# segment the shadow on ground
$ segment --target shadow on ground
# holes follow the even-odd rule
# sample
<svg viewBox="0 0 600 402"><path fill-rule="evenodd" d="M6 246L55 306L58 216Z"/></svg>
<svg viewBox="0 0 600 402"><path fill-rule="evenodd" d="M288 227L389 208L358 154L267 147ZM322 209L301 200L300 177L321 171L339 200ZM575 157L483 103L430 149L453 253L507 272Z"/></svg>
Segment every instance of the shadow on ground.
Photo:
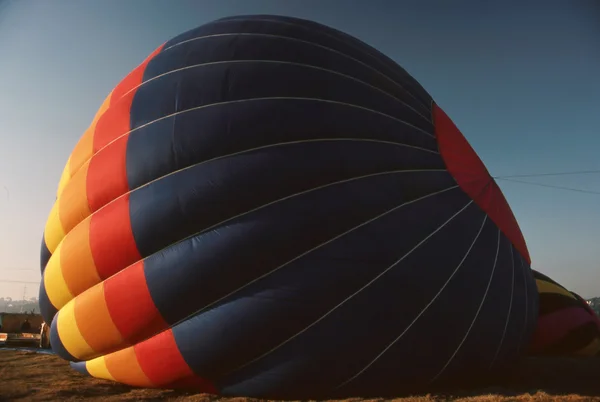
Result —
<svg viewBox="0 0 600 402"><path fill-rule="evenodd" d="M256 401L249 398L221 398L209 395L163 390L140 389L132 388L111 382L86 377L72 370L67 363L56 356L25 351L0 350L0 401L73 401L77 400L96 401L159 401L163 400L178 401L212 401L223 400L240 402L245 401ZM524 361L511 373L493 381L480 379L460 389L440 388L434 392L414 393L410 396L397 395L393 397L362 399L352 398L346 400L351 402L365 401L388 400L421 402L455 400L464 401L571 401L600 401L600 358L577 359L539 358L532 358Z"/></svg>

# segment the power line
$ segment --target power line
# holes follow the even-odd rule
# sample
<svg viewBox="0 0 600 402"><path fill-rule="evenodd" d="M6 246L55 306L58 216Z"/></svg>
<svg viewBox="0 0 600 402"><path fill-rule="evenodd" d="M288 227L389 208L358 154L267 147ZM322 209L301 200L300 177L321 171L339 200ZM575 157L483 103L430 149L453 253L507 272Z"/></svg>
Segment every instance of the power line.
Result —
<svg viewBox="0 0 600 402"><path fill-rule="evenodd" d="M27 284L40 284L40 282L29 281L13 280L4 280L0 279L0 283L10 283Z"/></svg>
<svg viewBox="0 0 600 402"><path fill-rule="evenodd" d="M559 186L544 184L540 183L536 183L525 181L510 179L499 177L498 176L497 180L501 180L505 181L518 183L531 185L550 188L558 189L576 192L583 193L600 195L600 191L585 190Z"/></svg>
<svg viewBox="0 0 600 402"><path fill-rule="evenodd" d="M511 175L497 176L493 178L498 179L519 178L532 177L556 176L574 175L587 174L596 174L600 173L600 170L583 170L579 171L560 172L550 173L528 174Z"/></svg>

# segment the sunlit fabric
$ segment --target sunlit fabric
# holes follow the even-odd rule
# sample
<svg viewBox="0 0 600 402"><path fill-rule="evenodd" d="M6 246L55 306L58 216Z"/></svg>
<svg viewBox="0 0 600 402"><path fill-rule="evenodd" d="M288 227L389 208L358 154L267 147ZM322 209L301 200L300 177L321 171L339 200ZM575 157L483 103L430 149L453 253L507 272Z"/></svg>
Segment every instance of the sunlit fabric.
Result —
<svg viewBox="0 0 600 402"><path fill-rule="evenodd" d="M575 293L570 291L547 276L537 271L533 271L539 294L539 315L538 322L529 347L529 351L533 355L558 356L600 356L600 319L584 299Z"/></svg>
<svg viewBox="0 0 600 402"><path fill-rule="evenodd" d="M526 245L517 223L500 190L462 134L418 82L393 61L353 37L311 21L276 16L239 16L217 20L182 34L160 46L111 92L68 159L44 233L41 262L43 274L40 297L44 318L52 321L51 340L54 350L81 372L131 385L169 388L190 387L215 394L286 398L312 398L389 393L410 385L436 383L445 379L485 372L515 362L527 345L537 317L537 296Z"/></svg>

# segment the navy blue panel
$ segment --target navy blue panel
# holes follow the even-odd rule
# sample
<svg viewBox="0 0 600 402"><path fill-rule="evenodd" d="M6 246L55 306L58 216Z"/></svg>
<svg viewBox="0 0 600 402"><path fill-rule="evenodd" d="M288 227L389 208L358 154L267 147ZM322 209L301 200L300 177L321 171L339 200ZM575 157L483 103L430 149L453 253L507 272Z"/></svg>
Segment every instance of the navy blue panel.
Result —
<svg viewBox="0 0 600 402"><path fill-rule="evenodd" d="M265 61L293 63L321 69L329 70L329 74L334 73L347 76L353 81L362 81L362 86L374 86L380 91L388 94L391 102L395 97L427 121L431 120L429 109L423 110L411 95L406 90L383 75L375 73L372 68L355 60L341 53L311 43L297 40L293 38L260 34L249 34L241 35L230 34L218 36L209 36L177 46L161 53L150 61L144 72L143 82L165 74L174 74L178 70L184 68L203 68L202 64L213 63L219 63L218 67L224 70L230 67L233 63L255 61L254 66L258 69L262 68L259 62ZM296 76L289 76L290 80L295 80Z"/></svg>
<svg viewBox="0 0 600 402"><path fill-rule="evenodd" d="M57 355L66 360L74 362L78 362L79 360L70 354L64 346L60 339L58 334L57 323L56 315L55 318L50 321L44 320L48 323L51 322L50 335L50 344L52 345L52 349Z"/></svg>
<svg viewBox="0 0 600 402"><path fill-rule="evenodd" d="M482 256L477 257L477 252L487 254L484 247L473 249L465 265L456 274L445 290L405 335L372 366L353 382L337 391L333 389L359 372L403 332L433 298L458 265L472 243L483 222L484 215L472 204L447 225L381 278L362 291L309 330L255 363L251 364L222 380L223 392L234 394L241 390L261 393L267 391L277 395L287 392L285 388L294 387L294 392L301 391L290 383L291 377L300 380L306 388L310 377L312 390L307 388L304 392L315 392L319 394L334 395L338 392L354 394L366 391L387 393L391 387L400 385L396 379L402 379L401 383L409 384L427 379L453 343L469 313L472 293L465 294L462 300L457 298L457 291L462 293L464 285L460 278L469 270L468 260L474 259L479 268ZM420 204L414 208L431 210L433 216L421 219L427 222L428 230L418 233L408 243L413 247L463 207L465 199L455 194L455 203L446 202L443 207ZM352 246L351 256L365 254L373 245L357 236L354 240L348 238L348 244L340 244L336 254ZM276 378L272 370L293 364L293 373ZM395 224L397 233L400 226L390 218L390 224ZM409 250L405 249L398 254L398 259ZM334 360L337 368L331 371L331 364Z"/></svg>
<svg viewBox="0 0 600 402"><path fill-rule="evenodd" d="M527 331L532 322L536 322L538 320L532 321L533 317L531 311L529 311L531 303L531 293L526 280L526 265L523 259L516 249L513 249L513 254L515 261L515 275L513 308L515 309L514 316L514 321L511 321L512 327L507 330L514 331L513 343L506 346L507 352L520 354L524 352L528 341Z"/></svg>
<svg viewBox="0 0 600 402"><path fill-rule="evenodd" d="M500 342L504 343L503 333L509 319L508 310L511 300L511 293L506 289L511 289L512 285L513 265L511 259L511 243L504 235L498 232L500 242L496 261L479 268L488 274L489 280L489 288L481 302L475 303L478 307L482 306L463 343L458 350L456 355L450 362L445 370L435 380L439 382L455 382L467 372L471 371L479 376L488 372L496 354L501 346ZM472 371L473 367L481 368L476 371ZM491 245L491 251L495 252L495 248ZM485 276L481 282L485 284ZM458 348L458 344L454 349Z"/></svg>
<svg viewBox="0 0 600 402"><path fill-rule="evenodd" d="M184 41L206 36L228 33L259 33L287 37L292 37L333 49L370 66L410 90L424 111L430 105L431 97L406 71L381 53L355 38L326 26L314 22L296 18L267 15L256 15L254 16L237 16L218 20L191 30L179 35L166 43L165 49Z"/></svg>
<svg viewBox="0 0 600 402"><path fill-rule="evenodd" d="M86 363L84 362L70 362L70 367L82 374L85 375L89 376L90 374L88 370L87 371Z"/></svg>
<svg viewBox="0 0 600 402"><path fill-rule="evenodd" d="M49 251L45 242L44 236L42 236L41 246L40 257L40 266L42 275L48 262L52 254Z"/></svg>
<svg viewBox="0 0 600 402"><path fill-rule="evenodd" d="M503 292L504 294L498 302L501 307L502 303L502 298L506 298L506 305L507 313L510 306L510 314L508 318L508 322L505 322L506 327L501 330L504 335L502 343L497 351L497 356L493 363L493 369L501 369L506 362L514 362L519 356L519 343L524 334L525 327L524 326L523 314L525 307L525 295L526 289L524 286L520 256L515 248L511 245L507 252L511 260L510 265L506 268L511 274L507 275L506 282ZM503 236L503 243L506 239Z"/></svg>
<svg viewBox="0 0 600 402"><path fill-rule="evenodd" d="M199 165L165 177L135 191L130 195L130 211L132 231L139 251L143 257L221 221L284 197L331 183L370 174L400 170L435 169L444 168L437 155L415 149L378 143L363 143L352 141L342 143L330 142L299 143L249 152ZM450 176L445 172L439 179L444 184L450 182Z"/></svg>
<svg viewBox="0 0 600 402"><path fill-rule="evenodd" d="M388 115L417 127L429 133L433 131L432 123L401 102L387 94L350 78L327 71L296 64L273 62L263 62L250 60L242 62L209 64L176 71L140 86L137 90L131 108L130 125L134 128L170 114L212 104L268 97L295 97L317 99L345 103L366 108ZM347 107L349 113L357 107ZM373 118L379 117L377 113L373 112Z"/></svg>
<svg viewBox="0 0 600 402"><path fill-rule="evenodd" d="M523 261L523 272L527 289L527 300L528 304L527 311L527 321L536 323L539 315L539 296L536 283L531 269L525 261ZM535 330L535 326L525 325L525 332L521 349L524 353L526 351Z"/></svg>
<svg viewBox="0 0 600 402"><path fill-rule="evenodd" d="M487 371L493 362L500 368L517 359L532 333L537 313L537 294L531 272L498 229L450 176L439 153L431 122L431 97L404 70L369 46L338 31L311 22L286 17L252 16L219 20L174 38L149 64L132 103L130 121L133 128L127 143L127 175L130 188L130 215L134 238L144 261L146 279L154 304L172 328L181 354L196 373L215 382L225 394L293 399L393 393L407 384L426 384L447 364L440 381ZM457 349L476 315L477 319L461 347ZM501 248L491 277L499 239ZM384 271L386 275L364 287Z"/></svg>
<svg viewBox="0 0 600 402"><path fill-rule="evenodd" d="M216 379L262 353L301 330L399 259L470 201L460 190L451 190L407 205L381 218L371 222L300 258L283 268L227 298L209 311L189 320L182 328L174 327L174 334L179 348L189 365L197 372ZM348 308L356 314L373 312L373 327L366 329L371 339L365 346L356 335L352 321L332 319L338 329L322 334L321 344L336 340L344 342L338 334L352 333L351 342L354 348L372 348L380 336L386 334L377 330L392 324L388 319L395 317L394 309L404 307L384 303L376 310L369 300L368 291L360 304ZM314 344L303 344L290 347L303 352L294 356L292 361L304 354L311 359L321 355L321 346ZM223 331L218 342L206 326L216 320ZM232 304L243 311L254 310L254 315L230 317ZM339 367L334 370L327 366L329 380L347 363L340 359ZM293 381L293 378L272 378L272 386L277 388L280 381ZM267 327L255 322L256 317L265 317L271 324ZM398 297L403 297L401 289L388 289L387 298L391 290ZM392 275L379 283L397 283ZM322 373L315 372L312 380L315 385ZM258 366L263 367L273 362L265 358ZM248 378L254 377L256 367L251 367L253 371L245 373ZM425 221L419 211L431 211ZM306 386L306 377L293 377ZM399 270L405 274L411 269L398 266ZM435 208L438 203L446 204L446 208ZM329 222L325 221L322 226L329 227ZM268 245L263 240L261 249ZM232 333L228 328L239 328ZM281 216L288 215L283 208ZM402 230L406 226L412 230ZM272 253L278 252L274 246Z"/></svg>
<svg viewBox="0 0 600 402"><path fill-rule="evenodd" d="M244 215L203 234L171 247L146 259L144 265L147 283L154 302L161 314L169 323L173 323L235 290L256 278L292 260L302 254L365 222L404 203L454 186L443 174L431 172L415 174L406 173L373 177L328 187L274 204ZM391 256L379 253L379 259L386 262L393 258L396 251L390 248ZM394 243L401 243L403 234L399 234ZM435 195L441 199L447 199L449 195ZM251 320L260 320L259 316L251 316ZM378 192L380 197L372 197L373 192ZM410 185L419 182L423 187ZM414 215L409 219L418 220L418 216ZM461 192L457 188L448 191Z"/></svg>
<svg viewBox="0 0 600 402"><path fill-rule="evenodd" d="M134 189L159 177L202 161L258 147L286 142L322 139L349 138L390 142L437 151L437 144L435 139L411 127L389 118L378 118L370 112L359 109L349 111L344 105L293 100L283 102L279 100L262 100L258 101L229 104L197 110L161 120L131 133L127 147L127 172L129 187ZM437 166L443 163L438 154ZM377 121L377 129L373 128L373 121ZM430 154L426 159L431 160Z"/></svg>
<svg viewBox="0 0 600 402"><path fill-rule="evenodd" d="M50 323L58 311L53 305L50 301L45 288L44 276L42 273L39 290L39 296L38 301L40 308L40 313L44 319L45 322Z"/></svg>

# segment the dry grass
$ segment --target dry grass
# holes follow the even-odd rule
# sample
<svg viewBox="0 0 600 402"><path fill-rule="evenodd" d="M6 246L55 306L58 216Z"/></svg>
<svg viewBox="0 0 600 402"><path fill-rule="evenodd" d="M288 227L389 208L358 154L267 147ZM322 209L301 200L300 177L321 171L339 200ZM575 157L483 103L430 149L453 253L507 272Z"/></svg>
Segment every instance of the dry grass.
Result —
<svg viewBox="0 0 600 402"><path fill-rule="evenodd" d="M192 394L163 390L136 389L106 381L86 377L72 370L66 362L55 356L38 354L31 352L0 350L0 400L21 401L73 401L77 400L96 401L158 401L162 400L183 401L206 401L227 400L233 402L256 401L248 398L218 398L210 395ZM393 399L395 401L428 402L453 400L468 401L600 401L600 359L528 359L508 377L499 381L496 386L474 390L406 397ZM347 402L383 401L385 399L351 399Z"/></svg>

